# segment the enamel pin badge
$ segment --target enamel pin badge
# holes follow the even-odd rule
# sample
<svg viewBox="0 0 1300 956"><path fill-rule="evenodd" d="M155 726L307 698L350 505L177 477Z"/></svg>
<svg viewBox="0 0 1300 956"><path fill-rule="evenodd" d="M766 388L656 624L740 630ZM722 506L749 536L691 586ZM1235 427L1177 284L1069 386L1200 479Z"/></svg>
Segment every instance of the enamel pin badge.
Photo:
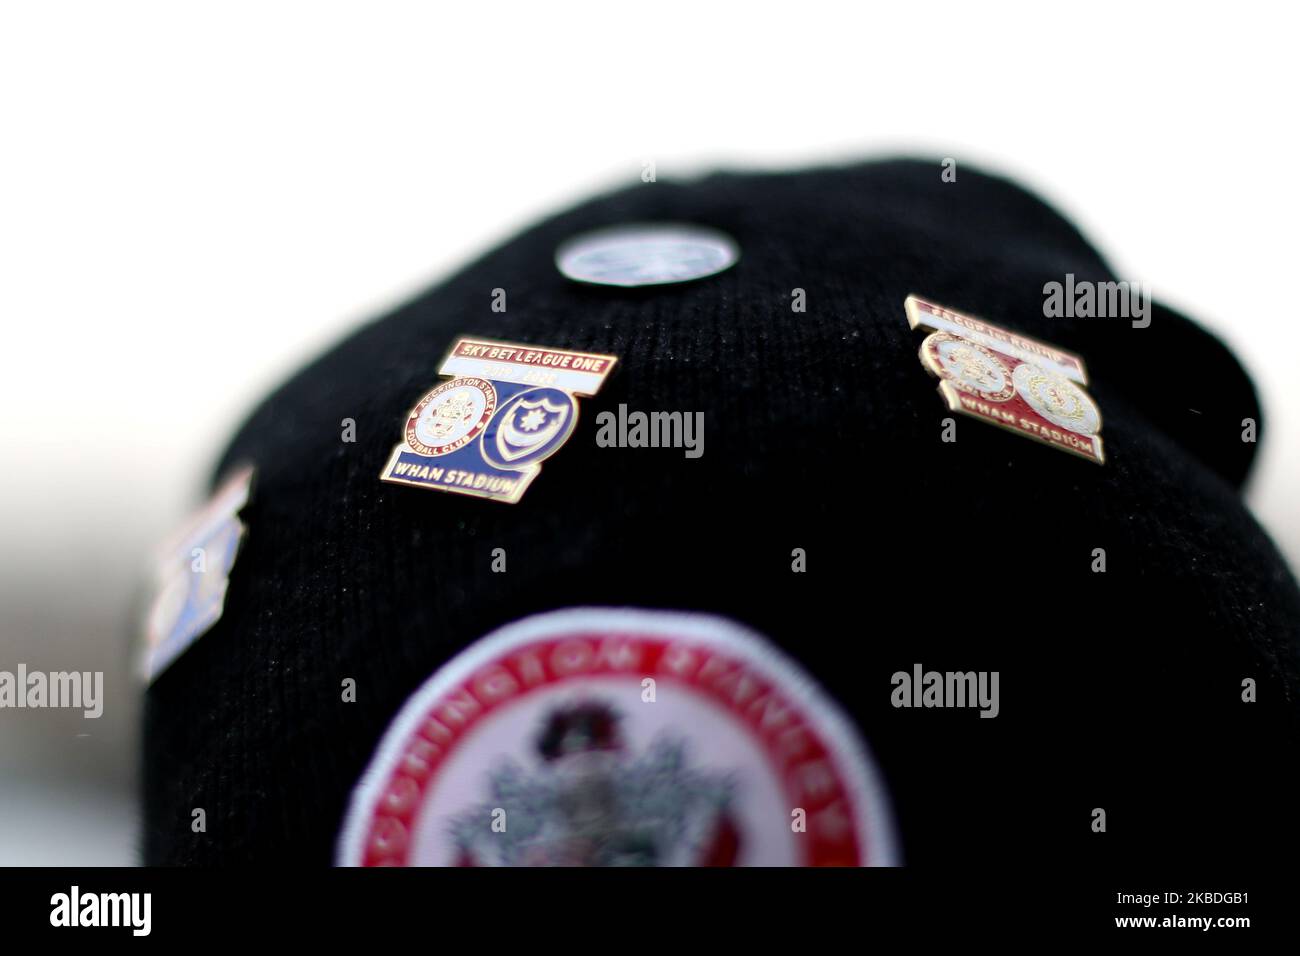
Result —
<svg viewBox="0 0 1300 956"><path fill-rule="evenodd" d="M254 471L251 466L240 466L228 477L209 501L189 522L181 533L159 553L155 574L155 595L145 623L145 650L142 668L144 677L150 683L222 617L229 576L247 529L238 515L249 500Z"/></svg>
<svg viewBox="0 0 1300 956"><path fill-rule="evenodd" d="M920 361L939 381L939 390L951 410L979 419L1100 464L1104 463L1101 413L1085 387L1088 381L1084 363L1078 355L910 295L904 303L910 328L930 331L920 346Z"/></svg>
<svg viewBox="0 0 1300 956"><path fill-rule="evenodd" d="M559 449L572 434L578 417L577 396L595 396L617 361L617 357L468 338L458 339L439 372L451 378L426 393L412 409L403 428L403 441L395 447L380 477L385 481L515 503L540 471L540 463Z"/></svg>

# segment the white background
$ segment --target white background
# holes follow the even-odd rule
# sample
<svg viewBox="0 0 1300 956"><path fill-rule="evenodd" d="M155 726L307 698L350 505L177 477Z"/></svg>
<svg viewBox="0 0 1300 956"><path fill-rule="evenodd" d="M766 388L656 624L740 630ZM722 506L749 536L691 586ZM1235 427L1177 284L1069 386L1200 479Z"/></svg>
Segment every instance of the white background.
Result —
<svg viewBox="0 0 1300 956"><path fill-rule="evenodd" d="M1272 425L1250 502L1296 563L1300 563L1300 513L1290 491L1300 473L1299 339L1292 296L1298 215L1295 26L1284 4L1228 4L1205 16L1184 5L811 4L599 3L582 4L5 3L0 8L0 421L0 669L105 669L112 692L97 723L62 712L0 711L0 862L127 862L134 857L135 692L126 672L129 633L149 548L185 514L229 433L268 389L344 332L537 218L598 189L638 182L643 162L653 160L662 179L723 165L776 167L832 162L903 150L998 168L1041 190L1107 252L1122 277L1149 283L1157 296L1201 319L1239 351L1262 390Z"/></svg>

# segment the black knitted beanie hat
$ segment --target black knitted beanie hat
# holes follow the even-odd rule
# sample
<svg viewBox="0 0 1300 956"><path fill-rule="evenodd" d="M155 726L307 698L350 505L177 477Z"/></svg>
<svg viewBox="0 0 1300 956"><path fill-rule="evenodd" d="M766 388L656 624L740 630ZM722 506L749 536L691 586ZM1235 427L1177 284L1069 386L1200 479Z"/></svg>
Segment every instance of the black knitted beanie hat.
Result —
<svg viewBox="0 0 1300 956"><path fill-rule="evenodd" d="M539 224L331 349L271 395L238 432L214 473L214 484L243 464L255 471L220 617L150 683L145 726L145 861L156 864L305 863L877 863L959 868L1154 860L1284 860L1297 849L1300 594L1282 559L1241 499L1261 412L1247 374L1218 340L1176 312L1153 303L1148 321L1044 315L1045 285L1118 279L1071 223L1019 186L965 168L950 182L936 163L890 161L785 174L723 173L686 183L652 182L596 199ZM522 428L568 428L516 504L379 480L422 397L444 382L443 361L462 339L613 359L590 392L519 406L491 359L473 367ZM1102 465L951 411L918 356L925 332L908 327L909 295L1082 357L1105 440ZM594 229L647 222L701 227L731 238L740 256L732 267L694 281L621 287L573 281L556 267L556 249ZM700 426L695 447L639 447L626 435L636 413L671 413ZM470 389L448 413L485 422L495 413Z"/></svg>

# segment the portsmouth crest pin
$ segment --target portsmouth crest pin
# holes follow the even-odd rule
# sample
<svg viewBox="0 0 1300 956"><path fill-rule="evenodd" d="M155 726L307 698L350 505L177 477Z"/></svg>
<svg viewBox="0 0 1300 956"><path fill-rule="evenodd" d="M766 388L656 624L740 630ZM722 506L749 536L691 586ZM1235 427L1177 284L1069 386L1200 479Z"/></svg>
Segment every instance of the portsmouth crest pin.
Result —
<svg viewBox="0 0 1300 956"><path fill-rule="evenodd" d="M450 378L426 393L412 409L403 427L403 441L395 446L380 477L384 481L458 493L512 503L517 502L540 471L540 462L556 452L572 434L578 418L577 396L595 396L617 361L617 357L468 338L457 341L439 371Z"/></svg>
<svg viewBox="0 0 1300 956"><path fill-rule="evenodd" d="M1088 379L1082 358L1051 345L910 295L904 303L910 328L930 331L919 348L922 365L939 380L939 390L950 410L979 419L1099 464L1104 463L1100 410L1086 390Z"/></svg>

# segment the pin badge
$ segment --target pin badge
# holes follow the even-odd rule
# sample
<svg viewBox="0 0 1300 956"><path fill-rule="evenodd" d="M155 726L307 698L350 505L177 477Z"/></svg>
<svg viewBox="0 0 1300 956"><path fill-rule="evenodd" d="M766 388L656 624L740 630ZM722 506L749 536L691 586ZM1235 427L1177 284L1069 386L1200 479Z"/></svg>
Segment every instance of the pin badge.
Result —
<svg viewBox="0 0 1300 956"><path fill-rule="evenodd" d="M514 503L518 501L540 470L540 462L556 452L573 432L578 416L577 396L595 395L616 363L617 357L476 339L462 338L454 345L439 372L452 377L425 394L410 412L403 430L403 441L396 445L380 477L386 481Z"/></svg>
<svg viewBox="0 0 1300 956"><path fill-rule="evenodd" d="M919 347L922 365L939 379L939 389L950 410L974 417L1100 464L1104 462L1101 412L1086 390L1087 374L1081 357L1050 345L910 295L904 303L910 328L931 331Z"/></svg>
<svg viewBox="0 0 1300 956"><path fill-rule="evenodd" d="M624 287L680 283L711 276L730 268L739 258L739 247L730 237L716 230L686 224L652 223L617 226L585 233L561 245L556 253L556 265L560 272L572 280L584 283Z"/></svg>
<svg viewBox="0 0 1300 956"><path fill-rule="evenodd" d="M246 530L238 515L249 499L254 469L244 465L231 474L204 507L197 512L179 535L160 552L155 573L157 592L146 619L143 670L146 680L151 683L192 644L215 624L222 616L229 577Z"/></svg>

